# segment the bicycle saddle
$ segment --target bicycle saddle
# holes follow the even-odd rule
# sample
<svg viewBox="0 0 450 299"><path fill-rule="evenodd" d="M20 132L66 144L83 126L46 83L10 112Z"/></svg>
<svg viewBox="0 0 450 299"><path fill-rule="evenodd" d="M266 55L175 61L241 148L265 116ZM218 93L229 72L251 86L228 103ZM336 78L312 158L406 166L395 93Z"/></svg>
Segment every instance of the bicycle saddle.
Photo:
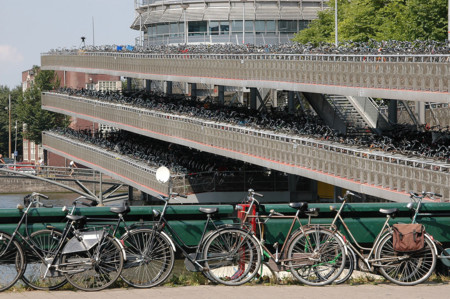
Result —
<svg viewBox="0 0 450 299"><path fill-rule="evenodd" d="M86 219L86 216L82 215L66 215L66 218L72 221L81 221Z"/></svg>
<svg viewBox="0 0 450 299"><path fill-rule="evenodd" d="M380 209L379 212L383 214L391 216L393 218L395 218L396 214L397 214L398 210L397 208L392 208L390 209Z"/></svg>
<svg viewBox="0 0 450 299"><path fill-rule="evenodd" d="M130 208L128 204L126 203L125 202L122 206L116 207L112 207L110 208L110 212L118 214L128 214L126 213L130 212Z"/></svg>
<svg viewBox="0 0 450 299"><path fill-rule="evenodd" d="M217 208L207 208L201 207L200 206L199 211L206 214L213 214L218 213L219 209Z"/></svg>
<svg viewBox="0 0 450 299"><path fill-rule="evenodd" d="M304 202L293 202L295 203L291 203L288 205L292 208L299 210L303 212L308 208L308 203Z"/></svg>

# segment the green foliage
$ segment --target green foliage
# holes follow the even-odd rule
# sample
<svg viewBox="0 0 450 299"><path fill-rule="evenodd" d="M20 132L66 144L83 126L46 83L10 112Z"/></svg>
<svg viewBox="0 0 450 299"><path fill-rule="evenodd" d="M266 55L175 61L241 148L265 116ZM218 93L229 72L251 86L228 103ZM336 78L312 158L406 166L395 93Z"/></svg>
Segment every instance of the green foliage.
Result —
<svg viewBox="0 0 450 299"><path fill-rule="evenodd" d="M56 89L59 85L59 81L54 71L41 71L35 66L33 68L37 74L35 78L34 84L19 97L17 105L17 116L20 122L26 124L26 129L24 133L24 137L39 144L43 141L41 135L42 131L50 129L59 126L66 126L70 123L68 117L41 109L41 92L47 90Z"/></svg>
<svg viewBox="0 0 450 299"><path fill-rule="evenodd" d="M338 1L338 29L339 41L351 40L356 41L367 41L371 39L380 40L400 40L404 41L423 40L431 40L444 41L447 37L447 27L448 21L447 0L431 0L425 1L417 0L330 0L329 5L331 9L319 13L318 19L311 22L309 28L299 32L293 40L302 43L311 42L315 44L322 42L334 42L334 13L335 1Z"/></svg>

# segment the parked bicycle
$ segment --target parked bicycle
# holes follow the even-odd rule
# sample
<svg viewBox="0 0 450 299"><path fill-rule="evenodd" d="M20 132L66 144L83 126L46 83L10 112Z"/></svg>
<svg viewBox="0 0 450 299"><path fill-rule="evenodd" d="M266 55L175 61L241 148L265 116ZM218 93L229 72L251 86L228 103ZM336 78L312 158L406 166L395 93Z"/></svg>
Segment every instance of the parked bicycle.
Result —
<svg viewBox="0 0 450 299"><path fill-rule="evenodd" d="M260 246L264 255L266 265L274 272L286 271L290 271L295 278L301 282L308 285L319 286L330 284L341 274L344 269L346 258L346 249L343 238L334 232L318 226L310 227L303 226L300 220L300 215L316 214L318 210L308 210L308 204L304 202L289 203L289 206L296 210L295 215L284 215L273 210L267 215L263 215L259 214L260 203L255 196L264 197L250 188L246 201L249 205L244 217L243 222L249 233L256 235ZM292 219L292 223L281 246L277 241L273 246L273 250L270 250L265 243L263 230L266 223L274 219ZM250 228L252 221L257 228L255 232ZM256 208L255 216L251 213L254 207Z"/></svg>
<svg viewBox="0 0 450 299"><path fill-rule="evenodd" d="M347 191L344 198L340 197L342 203L329 227L335 234L344 235L338 230L336 222L339 220L347 235L351 238L346 238L346 244L349 249L359 257L359 269L367 272L378 273L385 277L386 279L399 285L415 285L425 281L433 273L436 263L436 249L431 236L425 233L424 236L424 245L422 249L410 252L400 252L394 249L393 240L393 228L389 223L391 219L395 218L398 212L398 208L386 209L380 209L380 213L386 215L386 219L381 229L374 242L370 248L361 246L356 240L341 214L349 198L356 195L349 191ZM346 275L350 277L355 265L350 268L350 275ZM335 212L337 207L331 207Z"/></svg>
<svg viewBox="0 0 450 299"><path fill-rule="evenodd" d="M31 201L24 211L21 219L12 235L10 240L18 238L23 242L23 249L26 253L26 262L20 268L20 273L24 282L34 288L39 289L56 289L68 282L77 288L86 291L94 291L106 288L117 280L122 270L125 254L122 246L119 241L108 233L109 225L85 225L86 216L74 215L75 208L80 199L76 199L73 203L71 211L66 215L67 221L61 233L57 227L47 225L47 229L35 231L31 235L28 230L27 220L30 210L33 206L51 207L40 202L37 197L49 198L39 193ZM25 222L25 234L20 233L20 228ZM5 252L14 244L11 240L6 246Z"/></svg>
<svg viewBox="0 0 450 299"><path fill-rule="evenodd" d="M165 217L169 202L174 200L178 196L184 196L169 191L169 197L159 196L164 203L161 211L154 209L152 213L155 221L151 223L152 231L145 243L146 251L149 255L148 260L149 273L154 273L155 286L162 283L167 279L173 268L175 250L179 249L185 258L185 266L189 271L202 272L205 277L212 281L226 285L240 285L252 279L256 274L259 268L261 255L256 240L245 231L237 227L227 226L213 220L213 216L219 212L219 208L199 208L200 212L206 214L207 218L198 244L193 246L188 245L180 234L178 234ZM171 178L168 168L162 167L156 172L158 181L166 182Z"/></svg>
<svg viewBox="0 0 450 299"><path fill-rule="evenodd" d="M410 192L410 196L413 202L408 203L407 207L413 212L412 219L412 223L418 223L418 218L425 216L429 216L432 214L428 213L421 212L422 202L423 204L423 199L428 199L432 201L436 201L436 197L442 197L442 195L437 193L431 192L427 192L423 191L420 195L414 192ZM446 267L450 267L450 248L445 248L441 242L434 238L432 239L437 250L436 253L437 256Z"/></svg>

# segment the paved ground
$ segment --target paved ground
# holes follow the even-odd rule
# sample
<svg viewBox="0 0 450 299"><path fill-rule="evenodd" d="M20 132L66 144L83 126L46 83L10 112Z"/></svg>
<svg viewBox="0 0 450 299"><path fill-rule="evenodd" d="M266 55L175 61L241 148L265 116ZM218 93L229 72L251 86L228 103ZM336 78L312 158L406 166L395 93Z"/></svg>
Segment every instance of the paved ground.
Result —
<svg viewBox="0 0 450 299"><path fill-rule="evenodd" d="M272 299L291 298L300 299L304 298L310 299L323 298L327 299L344 298L373 299L397 298L402 299L427 298L450 298L450 284L446 283L437 283L435 284L425 284L409 287L403 287L391 284L337 285L321 287L297 286L241 286L237 287L215 286L161 287L157 287L150 289L116 289L104 290L99 292L65 291L53 291L49 292L37 291L21 291L17 292L7 291L0 294L0 299L120 299L139 299L148 298L155 299L159 298L170 299L198 299L202 298L229 299L274 298Z"/></svg>

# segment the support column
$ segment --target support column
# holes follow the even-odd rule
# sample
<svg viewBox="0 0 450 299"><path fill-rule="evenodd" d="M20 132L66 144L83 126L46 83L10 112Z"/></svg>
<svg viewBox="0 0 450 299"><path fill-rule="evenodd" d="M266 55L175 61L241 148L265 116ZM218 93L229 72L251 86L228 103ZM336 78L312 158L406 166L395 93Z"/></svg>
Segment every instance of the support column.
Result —
<svg viewBox="0 0 450 299"><path fill-rule="evenodd" d="M313 202L318 202L319 197L318 192L318 182L315 180L311 179L310 181L310 185L312 197Z"/></svg>
<svg viewBox="0 0 450 299"><path fill-rule="evenodd" d="M425 110L425 102L416 102L415 105L415 112L417 121L421 124L421 125L426 123Z"/></svg>
<svg viewBox="0 0 450 299"><path fill-rule="evenodd" d="M256 110L257 108L257 89L253 87L251 88L250 89L250 109L252 110Z"/></svg>
<svg viewBox="0 0 450 299"><path fill-rule="evenodd" d="M195 83L190 83L191 93L190 91L191 97L195 98L193 97L197 97L197 84Z"/></svg>
<svg viewBox="0 0 450 299"><path fill-rule="evenodd" d="M145 87L146 85L145 89L146 87L146 92L151 92L151 83L152 81L148 79L146 79L145 82Z"/></svg>
<svg viewBox="0 0 450 299"><path fill-rule="evenodd" d="M166 94L168 95L172 95L172 83L174 82L170 81L166 81Z"/></svg>
<svg viewBox="0 0 450 299"><path fill-rule="evenodd" d="M290 114L294 114L295 112L295 95L294 91L288 91L288 113Z"/></svg>
<svg viewBox="0 0 450 299"><path fill-rule="evenodd" d="M297 186L298 177L297 176L292 174L288 174L288 184L289 198L290 202L296 202L297 200L297 195L296 190L297 190L296 186Z"/></svg>
<svg viewBox="0 0 450 299"><path fill-rule="evenodd" d="M335 204L337 202L339 202L338 199L339 196L342 196L342 188L337 186L334 186L334 200Z"/></svg>
<svg viewBox="0 0 450 299"><path fill-rule="evenodd" d="M391 100L389 101L388 110L388 118L389 122L393 124L397 124L397 107L398 103L397 100Z"/></svg>
<svg viewBox="0 0 450 299"><path fill-rule="evenodd" d="M132 78L128 77L127 78L127 91L131 91L132 89Z"/></svg>
<svg viewBox="0 0 450 299"><path fill-rule="evenodd" d="M218 100L220 105L224 105L224 86L220 85L218 87Z"/></svg>
<svg viewBox="0 0 450 299"><path fill-rule="evenodd" d="M134 200L133 193L133 188L132 186L128 186L128 199L129 201L133 201Z"/></svg>

